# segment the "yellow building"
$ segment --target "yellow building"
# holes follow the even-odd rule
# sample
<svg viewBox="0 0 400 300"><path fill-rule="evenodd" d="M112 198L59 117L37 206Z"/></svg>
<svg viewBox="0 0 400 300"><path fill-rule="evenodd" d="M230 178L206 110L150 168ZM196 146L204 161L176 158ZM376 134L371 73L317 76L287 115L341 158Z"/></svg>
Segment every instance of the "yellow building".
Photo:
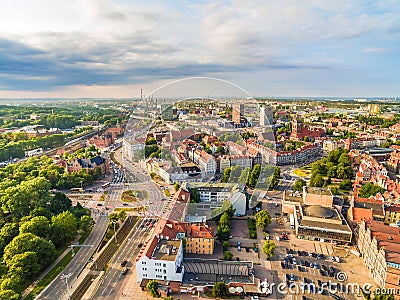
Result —
<svg viewBox="0 0 400 300"><path fill-rule="evenodd" d="M378 114L379 112L379 106L376 104L368 104L368 111L372 114Z"/></svg>
<svg viewBox="0 0 400 300"><path fill-rule="evenodd" d="M214 248L214 242L213 229L205 224L192 224L186 226L186 253L199 254L213 254Z"/></svg>
<svg viewBox="0 0 400 300"><path fill-rule="evenodd" d="M213 254L214 250L214 232L213 228L204 223L200 223L196 224L177 222L171 221L164 219L160 219L155 228L154 235L163 238L168 237L171 239L178 239L185 240L186 244L186 253L197 254L204 254L206 255Z"/></svg>
<svg viewBox="0 0 400 300"><path fill-rule="evenodd" d="M392 223L397 224L400 220L400 206L393 205L385 209L385 216L384 223L386 224L390 224Z"/></svg>

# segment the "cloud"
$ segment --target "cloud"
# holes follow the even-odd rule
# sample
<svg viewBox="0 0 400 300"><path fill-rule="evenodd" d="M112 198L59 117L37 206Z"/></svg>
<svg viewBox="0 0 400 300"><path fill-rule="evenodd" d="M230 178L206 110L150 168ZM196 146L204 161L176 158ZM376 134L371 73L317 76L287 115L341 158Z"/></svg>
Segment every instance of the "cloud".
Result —
<svg viewBox="0 0 400 300"><path fill-rule="evenodd" d="M65 0L54 1L44 0L33 4L20 0L4 0L0 13L0 75L3 80L1 89L51 90L66 86L131 84L191 76L226 76L246 74L256 72L269 80L272 71L280 77L294 70L303 70L318 77L309 79L310 85L318 81L320 72L339 72L347 65L351 68L356 56L359 61L372 52L385 52L398 47L400 16L398 4L394 1L366 1L362 0L346 1L292 0L284 1L209 1L180 3L155 1ZM372 41L380 47L370 47Z"/></svg>
<svg viewBox="0 0 400 300"><path fill-rule="evenodd" d="M377 53L386 52L392 49L390 48L365 48L364 47L363 52L372 53Z"/></svg>

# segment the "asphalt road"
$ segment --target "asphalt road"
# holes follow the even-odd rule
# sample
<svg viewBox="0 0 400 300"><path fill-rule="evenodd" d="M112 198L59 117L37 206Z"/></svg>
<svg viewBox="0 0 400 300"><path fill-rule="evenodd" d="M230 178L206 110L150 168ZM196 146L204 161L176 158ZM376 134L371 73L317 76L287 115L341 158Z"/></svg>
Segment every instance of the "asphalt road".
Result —
<svg viewBox="0 0 400 300"><path fill-rule="evenodd" d="M92 247L83 247L76 253L74 257L61 274L71 274L69 281L69 285L73 287L74 282L89 260L100 243L106 230L108 223L108 216L100 216L97 221L88 237L85 242L88 245L92 245ZM39 295L38 299L47 299L52 300L57 299L61 299L63 295L67 293L67 288L64 280L62 280L58 277Z"/></svg>
<svg viewBox="0 0 400 300"><path fill-rule="evenodd" d="M148 192L148 199L141 199L140 204L145 205L147 209L146 215L150 217L152 216L157 217L162 217L164 208L167 204L167 201L165 201L167 198L164 194L161 188L152 181L149 175L143 172L130 162L122 158L122 147L115 152L114 157L118 162L124 166L124 169L128 183L128 188L132 190L144 190Z"/></svg>
<svg viewBox="0 0 400 300"><path fill-rule="evenodd" d="M115 299L119 292L119 289L125 277L122 273L124 267L121 267L121 263L126 260L128 262L125 267L129 269L130 273L135 266L135 258L140 248L138 244L143 243L148 239L152 228L145 226L145 219L140 219L137 224L136 228L131 231L124 242L120 247L114 256L98 289L93 299L99 299L110 300Z"/></svg>

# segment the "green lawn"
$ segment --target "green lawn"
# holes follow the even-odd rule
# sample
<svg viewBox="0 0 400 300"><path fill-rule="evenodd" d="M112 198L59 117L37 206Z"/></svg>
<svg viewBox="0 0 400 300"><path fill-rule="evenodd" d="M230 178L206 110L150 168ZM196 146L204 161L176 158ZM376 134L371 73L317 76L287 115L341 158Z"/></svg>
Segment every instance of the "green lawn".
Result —
<svg viewBox="0 0 400 300"><path fill-rule="evenodd" d="M294 174L300 177L308 177L310 173L311 172L301 169L297 169L293 171Z"/></svg>

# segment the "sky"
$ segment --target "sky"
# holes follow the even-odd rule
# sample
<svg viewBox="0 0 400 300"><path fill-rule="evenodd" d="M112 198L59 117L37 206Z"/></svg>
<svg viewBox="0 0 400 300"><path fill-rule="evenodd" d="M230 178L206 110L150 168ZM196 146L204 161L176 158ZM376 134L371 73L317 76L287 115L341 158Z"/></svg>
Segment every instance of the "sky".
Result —
<svg viewBox="0 0 400 300"><path fill-rule="evenodd" d="M0 0L0 98L73 97L139 97L141 87L146 95L173 81L181 84L170 84L168 89L157 91L161 95L192 95L191 89L196 85L196 93L211 94L247 93L257 97L268 96L311 96L389 97L400 96L400 0L353 0L217 1L189 1L167 0L163 1L93 0ZM217 79L212 86L207 80L182 79L211 77Z"/></svg>

